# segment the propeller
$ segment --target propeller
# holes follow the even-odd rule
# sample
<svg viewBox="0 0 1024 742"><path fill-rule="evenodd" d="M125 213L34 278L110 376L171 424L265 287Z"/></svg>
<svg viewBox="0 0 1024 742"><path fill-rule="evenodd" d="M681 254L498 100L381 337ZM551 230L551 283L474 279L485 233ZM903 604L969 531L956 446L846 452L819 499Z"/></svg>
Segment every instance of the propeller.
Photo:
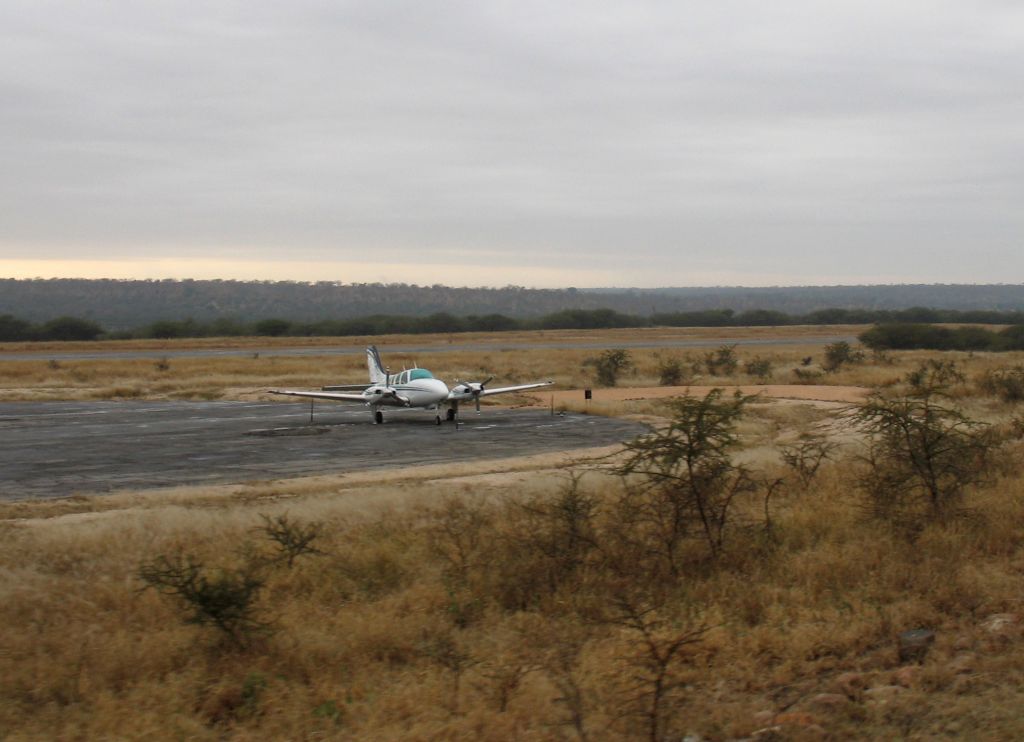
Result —
<svg viewBox="0 0 1024 742"><path fill-rule="evenodd" d="M391 380L390 367L385 367L385 383L383 388L378 391L382 397L390 397L397 398L398 396L397 391L391 385Z"/></svg>
<svg viewBox="0 0 1024 742"><path fill-rule="evenodd" d="M494 377L491 375L481 382L458 382L462 385L464 394L472 395L475 402L476 411L480 413L480 397L486 386Z"/></svg>
<svg viewBox="0 0 1024 742"><path fill-rule="evenodd" d="M368 402L366 404L377 403L386 398L394 399L400 402L407 407L411 407L411 400L407 397L400 395L397 389L391 388L374 387L369 389L365 393L377 396L377 402Z"/></svg>
<svg viewBox="0 0 1024 742"><path fill-rule="evenodd" d="M386 398L394 399L400 402L407 407L411 407L411 400L407 397L400 394L398 390L391 385L393 376L390 373L390 367L384 367L385 377L383 386L379 382L364 391L364 395L376 396L379 400Z"/></svg>

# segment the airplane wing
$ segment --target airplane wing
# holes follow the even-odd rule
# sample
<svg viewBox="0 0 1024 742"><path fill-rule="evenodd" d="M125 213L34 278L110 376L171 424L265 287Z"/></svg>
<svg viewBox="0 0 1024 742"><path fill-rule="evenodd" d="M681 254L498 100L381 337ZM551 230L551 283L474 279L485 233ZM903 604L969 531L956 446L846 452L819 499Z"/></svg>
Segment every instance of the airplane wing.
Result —
<svg viewBox="0 0 1024 742"><path fill-rule="evenodd" d="M544 382L534 383L507 387L487 388L480 389L478 384L474 383L472 387L468 387L464 384L458 385L449 392L448 400L455 401L464 401L486 396L528 390L552 385L554 381L546 381Z"/></svg>
<svg viewBox="0 0 1024 742"><path fill-rule="evenodd" d="M271 389L267 392L276 394L311 398L316 399L324 399L336 401L353 402L367 402L366 398L363 394L332 392L320 392Z"/></svg>
<svg viewBox="0 0 1024 742"><path fill-rule="evenodd" d="M516 386L493 388L494 389L486 388L480 392L480 396L486 396L521 391L553 385L553 381L540 382Z"/></svg>

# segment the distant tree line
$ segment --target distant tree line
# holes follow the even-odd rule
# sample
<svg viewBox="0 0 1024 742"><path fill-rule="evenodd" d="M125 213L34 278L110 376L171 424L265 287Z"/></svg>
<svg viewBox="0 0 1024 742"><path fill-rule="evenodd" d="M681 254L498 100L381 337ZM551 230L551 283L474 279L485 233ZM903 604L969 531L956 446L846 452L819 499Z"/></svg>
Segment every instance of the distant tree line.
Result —
<svg viewBox="0 0 1024 742"><path fill-rule="evenodd" d="M731 309L693 311L651 314L648 325L685 327L696 326L765 326L862 324L881 323L967 323L990 324L1024 324L1024 311L972 310L939 309L924 307L913 307L905 309L863 309L829 308L803 313L787 313L779 311L760 309L749 310L738 313Z"/></svg>
<svg viewBox="0 0 1024 742"><path fill-rule="evenodd" d="M878 324L858 337L866 347L877 350L906 350L913 349L979 351L997 351L1024 350L1024 324L1015 324L998 331L976 326L966 326L953 328L917 323Z"/></svg>
<svg viewBox="0 0 1024 742"><path fill-rule="evenodd" d="M160 320L177 320L188 317L204 323L226 318L244 318L250 321L271 317L314 324L324 318L349 320L379 315L423 317L437 313L482 317L493 313L520 319L536 319L567 310L612 310L621 314L642 316L702 313L729 325L728 308L766 325L776 323L780 314L799 316L819 311L850 312L849 317L833 321L872 322L874 318L865 319L857 310L906 310L909 306L966 311L977 310L1024 311L1024 285L898 285L771 287L704 287L633 289L541 289L512 286L497 288L371 283L209 280L19 279L0 278L0 315L11 314L38 323L63 315L89 318L111 331L130 330ZM925 317L903 317L901 321L953 321L933 315ZM960 320L970 322L989 322L981 315Z"/></svg>
<svg viewBox="0 0 1024 742"><path fill-rule="evenodd" d="M860 336L866 346L881 349L906 349L913 348L975 350L1017 349L1024 338L1024 312L966 311L913 308L902 310L867 310L829 309L795 315L767 310L734 311L729 309L655 314L649 317L627 314L608 309L559 311L536 318L515 318L500 314L461 315L440 312L419 316L378 314L354 319L326 319L310 322L272 318L247 322L226 317L203 322L195 319L159 320L128 330L109 331L93 320L64 315L39 324L11 315L0 315L0 341L18 341L226 337L238 336L297 337L480 332L547 329L592 329L662 327L723 327L861 324L876 323L876 327ZM1003 324L1011 326L998 333L976 326L945 328L931 323L966 323Z"/></svg>
<svg viewBox="0 0 1024 742"><path fill-rule="evenodd" d="M59 317L40 324L35 324L11 315L0 315L0 341L79 340L94 340L107 335L103 328L97 323L84 319L68 316Z"/></svg>

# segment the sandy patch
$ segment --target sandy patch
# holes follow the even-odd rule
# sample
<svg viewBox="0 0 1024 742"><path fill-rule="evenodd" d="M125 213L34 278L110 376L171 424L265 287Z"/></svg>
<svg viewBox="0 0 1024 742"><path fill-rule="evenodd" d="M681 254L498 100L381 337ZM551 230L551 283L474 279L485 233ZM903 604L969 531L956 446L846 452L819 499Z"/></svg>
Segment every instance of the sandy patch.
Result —
<svg viewBox="0 0 1024 742"><path fill-rule="evenodd" d="M737 390L746 395L761 395L772 398L847 403L856 403L861 401L872 391L866 388L851 386L807 385L696 385L669 387L665 386L632 388L624 387L593 389L593 402L631 401L682 396L703 396L716 387L730 394ZM538 393L536 406L548 406L553 396L555 404L584 401L584 389L574 389Z"/></svg>

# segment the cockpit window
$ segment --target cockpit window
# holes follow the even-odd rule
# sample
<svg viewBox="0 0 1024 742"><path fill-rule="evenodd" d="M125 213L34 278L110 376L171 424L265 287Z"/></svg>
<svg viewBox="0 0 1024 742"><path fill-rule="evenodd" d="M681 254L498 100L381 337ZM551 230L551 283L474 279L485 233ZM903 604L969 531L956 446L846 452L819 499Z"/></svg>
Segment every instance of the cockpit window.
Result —
<svg viewBox="0 0 1024 742"><path fill-rule="evenodd" d="M434 378L429 370L423 369L414 369L409 372L409 380L426 379L430 379Z"/></svg>

